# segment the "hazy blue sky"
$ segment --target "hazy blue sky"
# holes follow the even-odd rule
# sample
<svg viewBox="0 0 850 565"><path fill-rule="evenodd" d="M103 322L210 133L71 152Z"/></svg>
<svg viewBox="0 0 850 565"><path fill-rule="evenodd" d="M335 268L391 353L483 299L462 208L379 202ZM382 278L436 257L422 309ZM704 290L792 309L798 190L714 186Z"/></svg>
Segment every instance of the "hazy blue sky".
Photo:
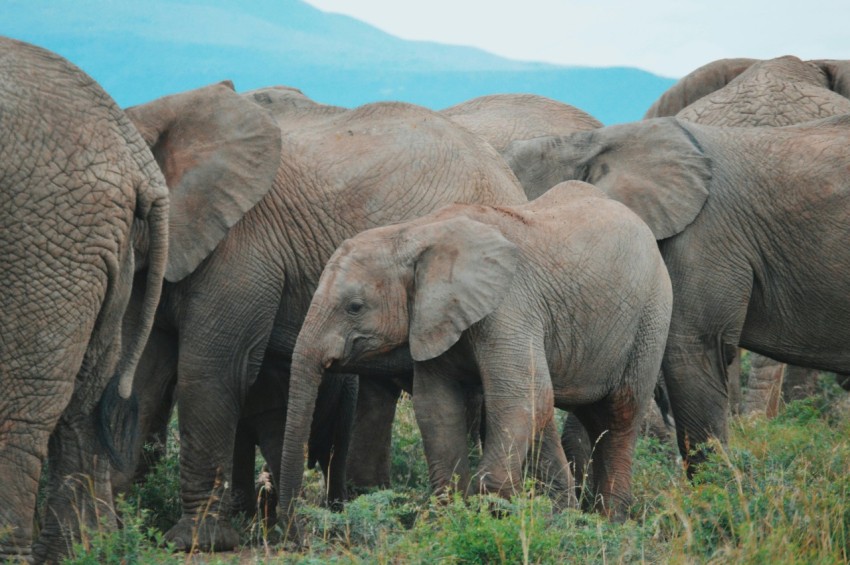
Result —
<svg viewBox="0 0 850 565"><path fill-rule="evenodd" d="M711 60L727 57L770 58L791 53L805 59L816 58L850 59L850 0L525 0L521 2L497 0L306 0L320 9L350 15L399 37L479 47L496 54L514 59L544 61L570 65L606 66L619 65L634 66L667 76L678 77Z"/></svg>

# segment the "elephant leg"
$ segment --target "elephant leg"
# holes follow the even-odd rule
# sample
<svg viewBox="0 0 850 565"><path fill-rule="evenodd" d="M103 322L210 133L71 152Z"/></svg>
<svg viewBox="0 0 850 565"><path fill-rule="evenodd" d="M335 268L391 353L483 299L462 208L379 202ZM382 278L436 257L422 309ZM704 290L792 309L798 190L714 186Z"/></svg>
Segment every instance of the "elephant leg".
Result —
<svg viewBox="0 0 850 565"><path fill-rule="evenodd" d="M736 416L741 414L742 409L742 405L744 401L741 380L741 356L742 352L740 348L735 348L735 358L727 365L727 375L729 402L731 414Z"/></svg>
<svg viewBox="0 0 850 565"><path fill-rule="evenodd" d="M115 416L120 422L128 418L132 420L128 427L135 433L135 419L124 410L129 406L117 397L117 390L113 389L116 398L110 398L105 406L101 405L107 386L115 375L122 347L120 329L129 298L132 276L132 261L115 265L114 275L118 281L109 288L88 342L86 352L75 380L71 397L50 436L48 444L48 497L41 530L32 551L36 561L59 562L70 552L73 542L80 540L84 530L113 529L117 526L110 479L110 460L101 440L108 437L118 459L124 459L131 446L123 443L135 441L135 437L119 437L118 430L111 428Z"/></svg>
<svg viewBox="0 0 850 565"><path fill-rule="evenodd" d="M578 504L575 492L575 481L558 435L556 424L553 417L540 433L537 443L537 452L532 451L530 459L535 477L545 485L554 502L555 508L560 511L569 508L576 508Z"/></svg>
<svg viewBox="0 0 850 565"><path fill-rule="evenodd" d="M222 369L222 364L184 367L182 350L177 389L180 438L180 472L182 517L165 535L166 541L172 542L178 551L222 551L232 549L239 542L238 534L229 523L229 507L231 471L236 431L242 400L239 394L221 380L219 373Z"/></svg>
<svg viewBox="0 0 850 565"><path fill-rule="evenodd" d="M836 374L835 377L837 384L846 391L850 391L850 375L844 374Z"/></svg>
<svg viewBox="0 0 850 565"><path fill-rule="evenodd" d="M560 442L563 450L574 474L576 486L576 494L582 503L592 500L592 496L584 496L584 492L590 492L590 486L592 482L591 474L591 460L594 447L584 426L572 410L564 420Z"/></svg>
<svg viewBox="0 0 850 565"><path fill-rule="evenodd" d="M643 411L640 400L627 390L616 391L612 396L594 404L576 409L576 415L586 429L592 448L590 491L592 498L592 507L615 521L625 520L631 501L632 464L635 446Z"/></svg>
<svg viewBox="0 0 850 565"><path fill-rule="evenodd" d="M49 441L49 465L48 498L41 531L33 552L38 561L58 562L70 552L73 542L78 541L85 530L94 531L102 527L104 523L113 529L117 524L113 504L111 485L109 478L110 463L107 457L93 449L99 442L89 414L78 414L61 418Z"/></svg>
<svg viewBox="0 0 850 565"><path fill-rule="evenodd" d="M391 479L391 459L392 427L401 388L391 380L382 378L360 377L353 426L350 439L347 466L347 479L353 495L374 488L389 488Z"/></svg>
<svg viewBox="0 0 850 565"><path fill-rule="evenodd" d="M18 556L29 556L32 549L33 523L43 461L47 458L49 437L71 396L71 388L57 375L52 381L40 384L39 396L21 395L22 390L15 390L10 381L0 381L4 404L0 409L0 476L4 477L0 497L0 563ZM61 360L57 360L57 367L61 367ZM71 381L74 377L70 375L66 381Z"/></svg>
<svg viewBox="0 0 850 565"><path fill-rule="evenodd" d="M230 485L236 429L245 398L246 384L254 381L260 370L267 340L271 332L271 319L266 325L257 320L243 327L243 339L234 341L233 335L239 330L230 327L227 332L214 319L204 324L195 323L189 339L181 339L178 366L178 381L176 391L181 442L180 449L180 470L182 517L165 535L165 540L173 543L178 551L221 551L231 549L239 543L239 536L230 523ZM225 319L230 319L226 312L220 314Z"/></svg>
<svg viewBox="0 0 850 565"><path fill-rule="evenodd" d="M506 498L521 490L523 479L523 465L536 436L549 425L554 416L554 397L547 363L542 344L542 337L535 336L530 344L525 340L510 339L505 335L497 336L498 330L477 343L476 351L489 351L491 355L476 355L483 385L487 437L473 488L478 492L492 492ZM495 354L501 350L493 345L526 342L521 350Z"/></svg>
<svg viewBox="0 0 850 565"><path fill-rule="evenodd" d="M779 362L759 354L751 352L750 357L751 367L743 413L747 415L758 414L770 418L775 417L778 412L783 384L785 365Z"/></svg>
<svg viewBox="0 0 850 565"><path fill-rule="evenodd" d="M453 368L437 360L414 363L413 403L416 420L422 435L424 449L429 470L430 485L435 493L442 494L453 489L463 492L470 484L470 472L466 438L467 434L467 427L464 386Z"/></svg>
<svg viewBox="0 0 850 565"><path fill-rule="evenodd" d="M250 518L255 515L257 508L255 496L255 455L258 438L254 416L240 419L237 425L233 452L232 485L231 505L234 513L243 513Z"/></svg>
<svg viewBox="0 0 850 565"><path fill-rule="evenodd" d="M708 454L705 444L712 437L725 444L727 440L729 415L727 377L728 360L733 356L730 352L737 346L737 338L724 340L719 336L707 336L706 340L698 338L686 338L672 332L668 338L667 347L663 364L665 380L676 424L677 444L690 477Z"/></svg>
<svg viewBox="0 0 850 565"><path fill-rule="evenodd" d="M251 465L253 490L255 499L255 507L259 512L261 518L269 528L277 522L277 488L280 478L280 467L282 455L283 441L282 434L285 429L286 415L284 406L279 410L271 410L258 416L254 427L256 432L258 445L268 471L263 480L258 484L253 474L254 466L253 455Z"/></svg>
<svg viewBox="0 0 850 565"><path fill-rule="evenodd" d="M796 400L800 400L814 396L817 392L817 388L819 370L791 365L786 365L783 379L782 394L785 402L791 402Z"/></svg>
<svg viewBox="0 0 850 565"><path fill-rule="evenodd" d="M328 484L327 493L328 505L335 510L341 510L342 505L347 498L347 471L346 466L348 459L351 440L351 432L354 422L359 385L359 378L355 375L339 375L335 377L342 380L341 390L337 396L335 415L332 424L333 435L332 450L327 465L325 476Z"/></svg>

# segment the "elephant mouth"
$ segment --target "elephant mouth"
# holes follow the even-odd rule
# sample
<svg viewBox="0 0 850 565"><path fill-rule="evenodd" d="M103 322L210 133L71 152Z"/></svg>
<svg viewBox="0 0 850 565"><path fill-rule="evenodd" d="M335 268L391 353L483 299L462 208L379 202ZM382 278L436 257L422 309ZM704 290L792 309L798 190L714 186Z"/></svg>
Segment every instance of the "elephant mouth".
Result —
<svg viewBox="0 0 850 565"><path fill-rule="evenodd" d="M393 352L400 347L400 344L387 344L377 336L359 335L354 335L346 342L342 356L336 359L331 359L328 369L332 371L335 369L346 369L350 370L362 364L382 357Z"/></svg>

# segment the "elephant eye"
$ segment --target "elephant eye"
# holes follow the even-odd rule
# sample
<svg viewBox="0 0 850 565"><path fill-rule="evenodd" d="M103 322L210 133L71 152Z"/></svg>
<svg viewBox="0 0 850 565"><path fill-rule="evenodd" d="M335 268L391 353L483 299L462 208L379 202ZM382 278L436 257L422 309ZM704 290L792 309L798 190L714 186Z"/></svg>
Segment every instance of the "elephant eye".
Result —
<svg viewBox="0 0 850 565"><path fill-rule="evenodd" d="M356 300L349 303L346 308L346 312L351 315L355 315L359 314L362 310L364 306L364 302Z"/></svg>

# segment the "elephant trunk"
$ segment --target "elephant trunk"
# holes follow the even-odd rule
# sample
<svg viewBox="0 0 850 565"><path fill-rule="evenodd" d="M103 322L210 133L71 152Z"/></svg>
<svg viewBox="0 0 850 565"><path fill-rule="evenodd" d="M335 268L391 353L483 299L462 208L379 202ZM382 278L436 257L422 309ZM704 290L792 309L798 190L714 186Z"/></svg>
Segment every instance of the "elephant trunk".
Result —
<svg viewBox="0 0 850 565"><path fill-rule="evenodd" d="M342 352L330 352L320 344L324 343L321 332L314 329L321 326L312 322L316 317L312 307L299 335L293 353L290 374L289 395L281 464L278 515L282 521L286 531L295 531L293 520L296 500L300 493L304 469L305 447L308 441L319 388L325 370Z"/></svg>

